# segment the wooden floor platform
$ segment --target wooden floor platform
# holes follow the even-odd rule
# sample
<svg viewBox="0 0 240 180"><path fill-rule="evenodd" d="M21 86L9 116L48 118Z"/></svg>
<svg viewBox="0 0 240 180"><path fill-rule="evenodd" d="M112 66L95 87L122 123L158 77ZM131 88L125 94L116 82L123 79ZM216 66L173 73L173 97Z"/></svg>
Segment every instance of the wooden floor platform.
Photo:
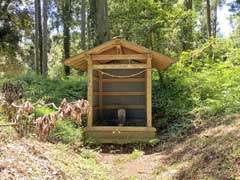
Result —
<svg viewBox="0 0 240 180"><path fill-rule="evenodd" d="M94 126L92 127L86 127L84 130L84 137L86 142L89 143L95 143L97 144L108 143L123 144L141 142L146 143L150 141L155 138L156 133L156 129L153 127L134 127L114 126Z"/></svg>

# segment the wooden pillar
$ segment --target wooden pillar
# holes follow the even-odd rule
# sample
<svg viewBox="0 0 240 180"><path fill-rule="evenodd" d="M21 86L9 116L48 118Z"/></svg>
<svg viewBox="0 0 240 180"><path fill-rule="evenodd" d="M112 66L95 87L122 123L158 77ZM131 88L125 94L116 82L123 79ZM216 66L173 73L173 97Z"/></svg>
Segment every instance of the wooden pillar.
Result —
<svg viewBox="0 0 240 180"><path fill-rule="evenodd" d="M103 76L102 72L100 72L98 73L99 77L99 82L98 80L99 86L99 109L100 119L102 122L103 118L103 104L102 97L103 87L103 83L102 78L103 80Z"/></svg>
<svg viewBox="0 0 240 180"><path fill-rule="evenodd" d="M150 53L147 58L147 62L145 63L147 63L146 74L146 109L147 123L147 127L152 127L152 72L151 74L152 68L152 57Z"/></svg>
<svg viewBox="0 0 240 180"><path fill-rule="evenodd" d="M89 111L87 125L89 127L93 126L93 70L92 61L90 57L87 58L88 62L88 100L90 104L91 108L90 113Z"/></svg>

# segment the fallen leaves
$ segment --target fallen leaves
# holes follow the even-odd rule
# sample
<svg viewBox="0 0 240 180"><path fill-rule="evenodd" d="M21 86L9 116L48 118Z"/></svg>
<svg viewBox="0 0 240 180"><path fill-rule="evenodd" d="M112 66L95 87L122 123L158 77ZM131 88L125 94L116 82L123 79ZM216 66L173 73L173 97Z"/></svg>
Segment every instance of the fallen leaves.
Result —
<svg viewBox="0 0 240 180"><path fill-rule="evenodd" d="M91 108L89 102L85 100L78 100L70 103L65 99L63 99L59 107L57 112L53 114L46 115L42 117L39 117L36 121L36 133L38 137L42 140L46 140L47 137L51 131L55 128L57 120L70 119L71 119L81 124L82 122L82 118L81 120L82 115L85 115L89 113Z"/></svg>

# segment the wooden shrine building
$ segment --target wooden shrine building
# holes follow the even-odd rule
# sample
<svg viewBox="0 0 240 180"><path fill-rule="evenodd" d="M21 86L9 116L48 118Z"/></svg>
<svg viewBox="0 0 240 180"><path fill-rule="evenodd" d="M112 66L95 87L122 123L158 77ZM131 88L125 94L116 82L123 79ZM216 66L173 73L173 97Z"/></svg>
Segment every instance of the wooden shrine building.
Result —
<svg viewBox="0 0 240 180"><path fill-rule="evenodd" d="M92 107L91 111L88 116L87 125L85 129L85 137L87 141L102 143L127 143L139 141L147 141L154 138L156 130L152 125L152 77L151 72L153 68L163 70L176 61L166 56L129 42L125 40L115 38L80 54L69 58L64 61L64 64L74 68L87 71L88 75L88 100Z"/></svg>

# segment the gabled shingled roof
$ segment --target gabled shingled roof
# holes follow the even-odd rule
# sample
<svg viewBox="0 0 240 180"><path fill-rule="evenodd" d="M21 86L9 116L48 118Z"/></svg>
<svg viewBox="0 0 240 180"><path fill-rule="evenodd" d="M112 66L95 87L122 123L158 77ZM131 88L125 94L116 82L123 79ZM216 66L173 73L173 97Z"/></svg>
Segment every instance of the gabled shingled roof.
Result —
<svg viewBox="0 0 240 180"><path fill-rule="evenodd" d="M142 54L148 54L148 53L152 54L152 67L157 69L162 70L166 69L171 64L175 63L175 60L165 55L163 55L139 45L132 43L122 39L119 39L115 38L91 49L69 58L64 61L64 64L71 67L78 69L85 70L87 70L87 63L89 55L104 54L114 54L114 48L116 48L116 46L121 46L125 54L137 53Z"/></svg>

